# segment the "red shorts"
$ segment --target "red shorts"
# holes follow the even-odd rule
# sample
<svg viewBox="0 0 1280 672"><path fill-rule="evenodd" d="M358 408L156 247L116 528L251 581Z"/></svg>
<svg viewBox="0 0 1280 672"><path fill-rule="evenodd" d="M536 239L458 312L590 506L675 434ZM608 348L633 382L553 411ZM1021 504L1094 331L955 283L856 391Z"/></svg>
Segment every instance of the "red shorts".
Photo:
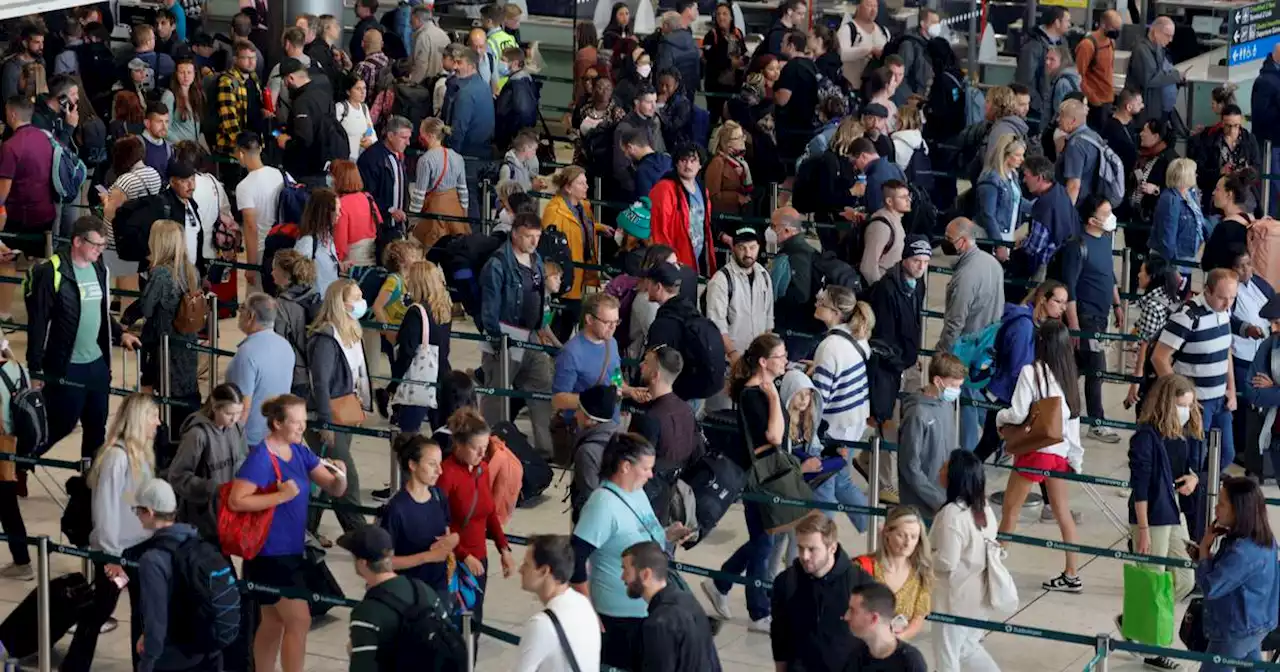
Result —
<svg viewBox="0 0 1280 672"><path fill-rule="evenodd" d="M1038 451L1016 457L1013 464L1016 467L1054 471L1071 471L1069 464L1065 457L1053 454ZM1045 475L1035 473L1019 471L1018 474L1023 478L1034 483L1040 483L1047 479Z"/></svg>

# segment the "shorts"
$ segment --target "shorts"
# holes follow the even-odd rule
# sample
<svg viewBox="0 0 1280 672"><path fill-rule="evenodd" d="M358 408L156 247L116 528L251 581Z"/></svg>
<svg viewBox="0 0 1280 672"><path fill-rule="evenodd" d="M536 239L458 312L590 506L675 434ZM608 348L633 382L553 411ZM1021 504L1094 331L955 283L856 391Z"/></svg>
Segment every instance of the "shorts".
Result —
<svg viewBox="0 0 1280 672"><path fill-rule="evenodd" d="M258 556L243 563L244 581L279 589L288 589L307 590L304 571L305 555ZM260 605L274 605L282 598L278 595L256 590L252 592L252 599Z"/></svg>
<svg viewBox="0 0 1280 672"><path fill-rule="evenodd" d="M1018 467L1043 470L1067 472L1071 471L1068 461L1065 457L1053 454L1038 451L1016 457L1013 464L1014 468ZM1033 483L1043 483L1047 477L1042 474L1023 472L1016 472L1023 478Z"/></svg>

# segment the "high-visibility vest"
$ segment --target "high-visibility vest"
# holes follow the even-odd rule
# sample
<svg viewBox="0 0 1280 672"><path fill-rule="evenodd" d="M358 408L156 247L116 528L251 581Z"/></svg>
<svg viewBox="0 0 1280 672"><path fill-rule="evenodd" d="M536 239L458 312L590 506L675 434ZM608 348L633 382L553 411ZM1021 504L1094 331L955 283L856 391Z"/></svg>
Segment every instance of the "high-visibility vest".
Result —
<svg viewBox="0 0 1280 672"><path fill-rule="evenodd" d="M492 63L494 70L494 76L497 77L497 89L499 92L509 78L505 76L498 77L497 72L498 65L501 61L503 52L508 48L517 47L518 45L513 36L503 29L498 29L487 37L486 43L492 59Z"/></svg>

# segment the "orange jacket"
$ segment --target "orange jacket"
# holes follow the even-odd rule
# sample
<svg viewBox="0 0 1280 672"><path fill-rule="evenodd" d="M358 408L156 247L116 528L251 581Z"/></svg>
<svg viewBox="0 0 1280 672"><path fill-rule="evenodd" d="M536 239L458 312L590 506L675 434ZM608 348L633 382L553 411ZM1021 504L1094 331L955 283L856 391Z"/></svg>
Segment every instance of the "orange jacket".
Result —
<svg viewBox="0 0 1280 672"><path fill-rule="evenodd" d="M592 233L590 239L584 239L583 225L578 219L574 211L567 203L562 195L558 194L549 201L543 212L541 223L544 230L553 225L566 236L572 260L577 264L586 263L586 246L591 245L594 258L595 232L606 230L605 226L596 222L589 202L582 202L584 215L588 221L587 227ZM564 278L563 292L566 299L582 299L584 286L598 286L598 271L585 271L579 267L574 267L572 278ZM598 259L592 258L591 263L599 263Z"/></svg>
<svg viewBox="0 0 1280 672"><path fill-rule="evenodd" d="M1075 52L1077 69L1081 76L1081 87L1090 105L1096 106L1113 102L1115 98L1114 79L1115 42L1105 35L1105 31L1101 29L1091 32L1078 43Z"/></svg>
<svg viewBox="0 0 1280 672"><path fill-rule="evenodd" d="M650 244L665 244L674 250L680 263L695 269L701 268L694 256L693 244L690 236L688 195L682 184L674 177L669 176L662 179L654 186L649 195L651 203L651 231ZM714 251L715 243L712 232L711 219L712 211L710 195L700 181L699 186L703 193L705 208L704 231L704 253L706 264L706 276L710 277L717 270Z"/></svg>
<svg viewBox="0 0 1280 672"><path fill-rule="evenodd" d="M497 517L503 526L509 522L518 502L523 480L523 466L519 459L512 453L503 440L494 435L490 435L487 461L489 465L488 474Z"/></svg>

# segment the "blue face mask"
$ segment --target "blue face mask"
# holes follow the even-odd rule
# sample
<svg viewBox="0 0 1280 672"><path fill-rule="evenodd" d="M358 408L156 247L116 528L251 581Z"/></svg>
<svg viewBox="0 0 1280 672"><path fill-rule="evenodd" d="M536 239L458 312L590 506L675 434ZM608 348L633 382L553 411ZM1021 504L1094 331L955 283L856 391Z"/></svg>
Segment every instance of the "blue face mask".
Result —
<svg viewBox="0 0 1280 672"><path fill-rule="evenodd" d="M916 287L917 283L917 279L913 278L905 278L905 282L907 287L913 291Z"/></svg>
<svg viewBox="0 0 1280 672"><path fill-rule="evenodd" d="M500 76L509 76L511 71L508 63L504 62L500 62L497 67L497 71Z"/></svg>
<svg viewBox="0 0 1280 672"><path fill-rule="evenodd" d="M956 402L960 396L960 388L956 387L957 388L946 387L948 388L942 388L940 392L940 399L945 402L950 403Z"/></svg>

